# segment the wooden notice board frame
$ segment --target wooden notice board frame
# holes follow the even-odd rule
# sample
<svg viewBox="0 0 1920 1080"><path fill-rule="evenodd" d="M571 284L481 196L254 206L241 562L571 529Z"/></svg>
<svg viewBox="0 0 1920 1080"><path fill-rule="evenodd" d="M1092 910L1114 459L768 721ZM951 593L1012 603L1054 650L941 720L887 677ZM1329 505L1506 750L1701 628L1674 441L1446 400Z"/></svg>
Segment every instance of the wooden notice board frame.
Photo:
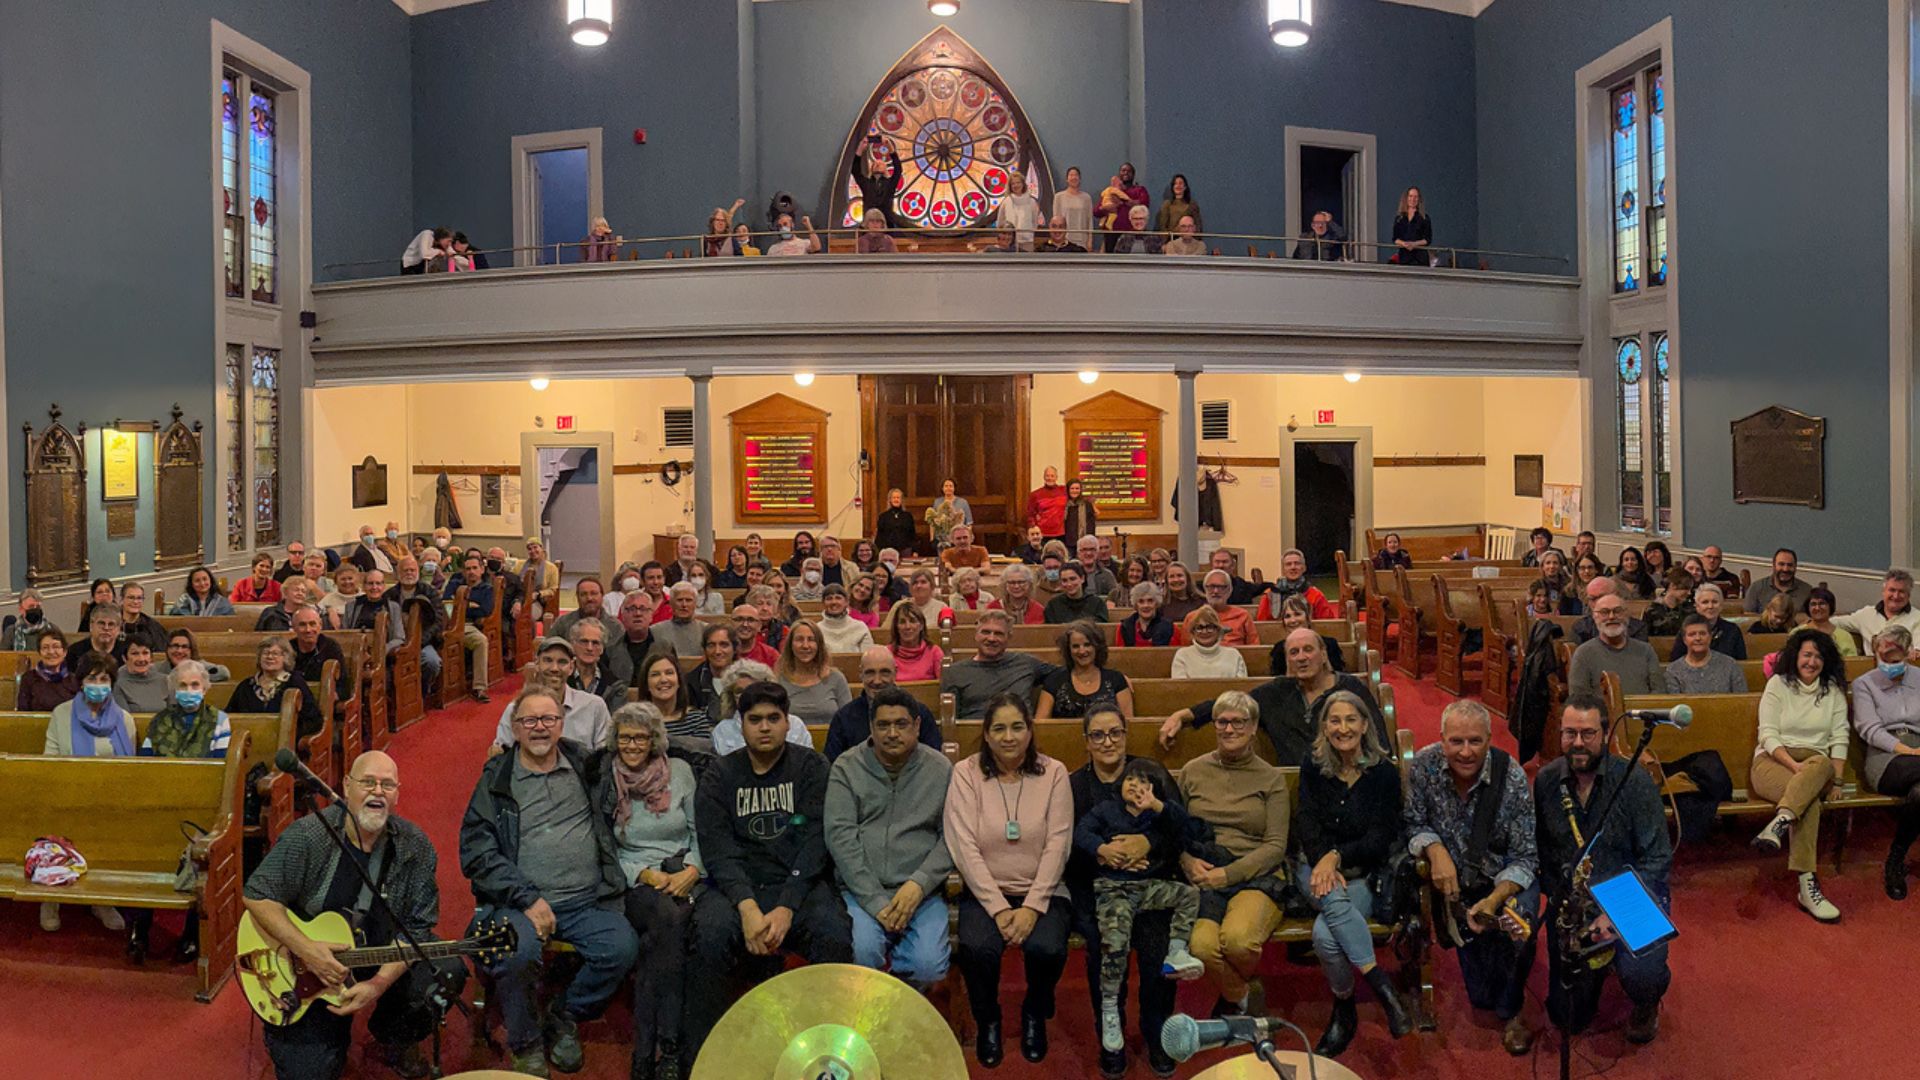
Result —
<svg viewBox="0 0 1920 1080"><path fill-rule="evenodd" d="M1144 454L1145 480L1145 501L1139 505L1122 505L1103 500L1095 501L1101 523L1112 521L1157 521L1161 518L1162 482L1162 432L1165 412L1155 406L1117 391L1108 391L1062 411L1065 428L1065 483L1082 478L1080 457L1083 440L1110 438L1121 433L1139 432L1135 441Z"/></svg>
<svg viewBox="0 0 1920 1080"><path fill-rule="evenodd" d="M825 459L829 413L785 394L775 393L730 413L735 509L736 521L761 524L816 524L828 520ZM748 478L749 444L767 436L808 438L812 441L810 508L802 510L754 508L754 486Z"/></svg>

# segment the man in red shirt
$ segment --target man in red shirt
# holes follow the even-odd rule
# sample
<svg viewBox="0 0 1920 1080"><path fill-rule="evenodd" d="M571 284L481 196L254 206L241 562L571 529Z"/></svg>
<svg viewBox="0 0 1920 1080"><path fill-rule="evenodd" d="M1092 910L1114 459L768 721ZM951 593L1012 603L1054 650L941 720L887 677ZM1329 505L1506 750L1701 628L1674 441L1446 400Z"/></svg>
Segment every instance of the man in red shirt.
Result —
<svg viewBox="0 0 1920 1080"><path fill-rule="evenodd" d="M1244 608L1231 603L1232 578L1225 570L1215 569L1208 572L1204 578L1203 591L1208 604L1218 616L1222 627L1221 645L1234 646L1259 644L1259 635L1252 616ZM1193 614L1200 610L1196 608L1183 622L1181 629L1186 638L1191 639L1191 625Z"/></svg>
<svg viewBox="0 0 1920 1080"><path fill-rule="evenodd" d="M1043 486L1031 492L1027 500L1026 524L1040 528L1047 540L1064 540L1065 512L1067 498L1065 488L1058 484L1058 471L1054 466L1048 466L1043 471Z"/></svg>
<svg viewBox="0 0 1920 1080"><path fill-rule="evenodd" d="M734 608L732 620L732 632L736 658L758 661L772 667L778 663L779 655L764 640L761 635L762 622L759 608L752 604L743 602Z"/></svg>

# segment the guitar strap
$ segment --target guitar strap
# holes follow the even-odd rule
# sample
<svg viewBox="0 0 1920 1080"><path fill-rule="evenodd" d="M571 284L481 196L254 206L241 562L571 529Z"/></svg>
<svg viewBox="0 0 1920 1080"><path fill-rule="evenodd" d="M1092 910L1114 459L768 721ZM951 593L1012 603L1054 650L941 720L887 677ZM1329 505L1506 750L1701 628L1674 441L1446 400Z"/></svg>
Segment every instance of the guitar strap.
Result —
<svg viewBox="0 0 1920 1080"><path fill-rule="evenodd" d="M391 837L387 837L373 852L367 867L367 879L377 884L383 894L385 890L385 876L390 864L386 856L392 845ZM372 907L372 892L367 883L363 882L351 911L347 913L350 923L357 933L364 930L366 918Z"/></svg>

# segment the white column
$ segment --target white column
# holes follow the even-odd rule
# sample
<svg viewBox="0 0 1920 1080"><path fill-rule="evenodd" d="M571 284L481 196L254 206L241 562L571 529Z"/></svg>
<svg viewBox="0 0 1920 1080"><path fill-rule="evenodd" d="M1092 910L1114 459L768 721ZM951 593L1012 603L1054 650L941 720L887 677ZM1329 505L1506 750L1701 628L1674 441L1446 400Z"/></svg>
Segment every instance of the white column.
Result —
<svg viewBox="0 0 1920 1080"><path fill-rule="evenodd" d="M709 393L712 375L707 374L690 375L693 386L693 429L695 452L693 467L694 513L694 530L699 542L699 550L720 562L714 549L715 539L713 508L713 489L714 463L718 457L712 446Z"/></svg>
<svg viewBox="0 0 1920 1080"><path fill-rule="evenodd" d="M1199 546L1198 495L1196 479L1198 460L1197 404L1195 380L1198 372L1193 370L1176 371L1179 389L1178 443L1178 560L1190 568L1199 565Z"/></svg>

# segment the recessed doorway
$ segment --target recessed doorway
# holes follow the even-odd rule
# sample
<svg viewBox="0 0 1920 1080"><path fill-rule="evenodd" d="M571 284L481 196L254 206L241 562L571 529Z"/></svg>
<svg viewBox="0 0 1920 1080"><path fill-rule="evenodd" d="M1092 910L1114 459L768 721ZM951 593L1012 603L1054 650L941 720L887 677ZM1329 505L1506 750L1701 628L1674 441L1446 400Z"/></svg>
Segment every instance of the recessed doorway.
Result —
<svg viewBox="0 0 1920 1080"><path fill-rule="evenodd" d="M1334 573L1334 552L1358 553L1365 530L1372 527L1372 436L1370 428L1317 427L1281 433L1282 496L1281 500L1283 548L1299 548L1306 557L1309 575L1317 577Z"/></svg>

